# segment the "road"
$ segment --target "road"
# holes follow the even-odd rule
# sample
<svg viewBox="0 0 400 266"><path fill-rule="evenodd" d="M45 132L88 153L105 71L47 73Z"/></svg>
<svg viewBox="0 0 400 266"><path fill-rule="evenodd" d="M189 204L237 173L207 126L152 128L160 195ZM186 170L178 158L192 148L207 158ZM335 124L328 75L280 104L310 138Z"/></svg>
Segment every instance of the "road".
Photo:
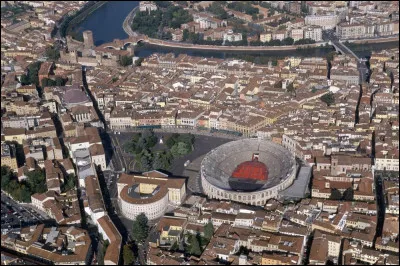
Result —
<svg viewBox="0 0 400 266"><path fill-rule="evenodd" d="M136 37L138 34L132 30L131 26L132 24L132 22L136 14L136 11L138 7L135 7L128 15L125 19L123 23L123 28L125 32L128 36L131 36Z"/></svg>

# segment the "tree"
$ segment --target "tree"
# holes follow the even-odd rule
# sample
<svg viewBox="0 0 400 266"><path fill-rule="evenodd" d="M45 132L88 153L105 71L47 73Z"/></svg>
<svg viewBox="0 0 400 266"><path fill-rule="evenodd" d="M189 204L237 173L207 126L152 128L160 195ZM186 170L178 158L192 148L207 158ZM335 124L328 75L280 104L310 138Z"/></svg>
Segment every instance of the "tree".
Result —
<svg viewBox="0 0 400 266"><path fill-rule="evenodd" d="M130 265L134 262L135 258L134 253L132 249L132 245L130 244L125 244L123 247L123 255L124 265Z"/></svg>
<svg viewBox="0 0 400 266"><path fill-rule="evenodd" d="M183 32L182 40L185 41L189 38L189 30L188 29L184 29Z"/></svg>
<svg viewBox="0 0 400 266"><path fill-rule="evenodd" d="M341 192L338 189L334 188L330 190L332 191L331 192L330 199L335 200L341 200L342 196Z"/></svg>
<svg viewBox="0 0 400 266"><path fill-rule="evenodd" d="M283 38L282 43L284 45L293 45L294 41L294 39L290 37L288 37L284 39Z"/></svg>
<svg viewBox="0 0 400 266"><path fill-rule="evenodd" d="M2 188L7 190L9 184L13 176L13 174L10 168L10 167L3 165L1 167L1 186Z"/></svg>
<svg viewBox="0 0 400 266"><path fill-rule="evenodd" d="M330 62L334 59L334 57L336 54L336 52L334 51L330 52L329 52L326 57L327 61Z"/></svg>
<svg viewBox="0 0 400 266"><path fill-rule="evenodd" d="M304 39L300 39L294 42L295 45L310 44L315 43L316 41L312 39L308 38Z"/></svg>
<svg viewBox="0 0 400 266"><path fill-rule="evenodd" d="M187 143L181 142L177 142L171 149L171 154L175 157L180 157L180 156L188 154L191 150L191 148Z"/></svg>
<svg viewBox="0 0 400 266"><path fill-rule="evenodd" d="M292 95L294 94L295 96L296 92L296 91L293 85L293 82L292 82L288 84L287 88L287 92L291 94Z"/></svg>
<svg viewBox="0 0 400 266"><path fill-rule="evenodd" d="M143 133L143 138L145 138L146 142L146 148L148 149L154 147L157 143L157 141L158 139L153 130L145 130Z"/></svg>
<svg viewBox="0 0 400 266"><path fill-rule="evenodd" d="M149 229L148 223L148 219L144 213L140 213L135 219L133 222L132 230L133 234L133 239L137 242L141 242L145 240L147 238Z"/></svg>
<svg viewBox="0 0 400 266"><path fill-rule="evenodd" d="M57 83L55 83L57 82L51 79L45 78L43 78L42 81L42 87L55 86L56 86Z"/></svg>
<svg viewBox="0 0 400 266"><path fill-rule="evenodd" d="M206 8L206 10L214 14L220 19L226 19L228 18L228 14L225 10L221 2L215 1L211 4L211 5Z"/></svg>
<svg viewBox="0 0 400 266"><path fill-rule="evenodd" d="M320 99L324 102L329 106L333 104L334 104L335 100L334 95L332 92L329 92L329 93L322 96L321 97Z"/></svg>
<svg viewBox="0 0 400 266"><path fill-rule="evenodd" d="M141 168L143 171L147 171L152 170L152 163L150 157L142 154L142 156L140 158Z"/></svg>
<svg viewBox="0 0 400 266"><path fill-rule="evenodd" d="M29 84L34 84L37 86L39 86L38 72L40 68L42 62L38 61L33 63L28 66L28 72Z"/></svg>
<svg viewBox="0 0 400 266"><path fill-rule="evenodd" d="M61 186L61 191L64 192L65 192L72 189L76 188L76 176L73 174L68 174L70 175L66 176L64 182Z"/></svg>
<svg viewBox="0 0 400 266"><path fill-rule="evenodd" d="M125 67L126 66L131 65L132 63L132 57L124 55L124 56L121 57L120 61L120 65Z"/></svg>
<svg viewBox="0 0 400 266"><path fill-rule="evenodd" d="M22 73L20 80L21 84L23 85L27 85L31 84L30 81L29 77L27 75L23 74Z"/></svg>
<svg viewBox="0 0 400 266"><path fill-rule="evenodd" d="M168 8L171 4L171 2L169 1L155 1L155 3L158 7L163 8Z"/></svg>
<svg viewBox="0 0 400 266"><path fill-rule="evenodd" d="M189 133L187 134L183 134L179 135L178 140L180 141L178 142L183 142L188 144L190 145L194 144L195 138L195 136L193 134Z"/></svg>
<svg viewBox="0 0 400 266"><path fill-rule="evenodd" d="M28 203L32 202L31 201L31 194L32 194L29 189L25 184L22 184L19 189L20 199L20 201Z"/></svg>
<svg viewBox="0 0 400 266"><path fill-rule="evenodd" d="M193 236L191 237L190 248L190 254L197 256L200 256L202 252L201 253L201 249L199 241L197 236Z"/></svg>
<svg viewBox="0 0 400 266"><path fill-rule="evenodd" d="M56 86L64 86L66 84L66 80L61 77L57 76L55 79Z"/></svg>
<svg viewBox="0 0 400 266"><path fill-rule="evenodd" d="M36 170L31 171L26 174L27 178L27 183L29 186L32 193L32 194L37 193L43 193L47 191L46 182L45 172L43 170L39 169L34 169Z"/></svg>
<svg viewBox="0 0 400 266"><path fill-rule="evenodd" d="M343 200L348 201L353 201L354 197L354 191L352 187L350 187L346 189L343 194Z"/></svg>
<svg viewBox="0 0 400 266"><path fill-rule="evenodd" d="M212 223L211 221L205 225L204 229L204 233L205 239L206 237L209 241L211 239L214 233L214 228Z"/></svg>
<svg viewBox="0 0 400 266"><path fill-rule="evenodd" d="M157 153L154 158L153 165L153 169L160 170L168 170L170 166L172 159L172 154L168 151L163 151L158 153Z"/></svg>
<svg viewBox="0 0 400 266"><path fill-rule="evenodd" d="M55 47L53 46L49 46L51 47L46 48L45 52L45 56L49 59L53 61L55 61L59 59L60 58L60 54L59 50Z"/></svg>
<svg viewBox="0 0 400 266"><path fill-rule="evenodd" d="M142 63L144 59L145 58L141 57L135 61L135 66L141 66Z"/></svg>
<svg viewBox="0 0 400 266"><path fill-rule="evenodd" d="M173 252L178 250L179 248L179 246L178 241L175 241L172 246L171 245L170 251L174 251Z"/></svg>
<svg viewBox="0 0 400 266"><path fill-rule="evenodd" d="M175 133L170 136L172 137L169 137L165 143L167 146L167 147L171 149L172 147L173 146L174 146L178 139L180 135L177 133Z"/></svg>

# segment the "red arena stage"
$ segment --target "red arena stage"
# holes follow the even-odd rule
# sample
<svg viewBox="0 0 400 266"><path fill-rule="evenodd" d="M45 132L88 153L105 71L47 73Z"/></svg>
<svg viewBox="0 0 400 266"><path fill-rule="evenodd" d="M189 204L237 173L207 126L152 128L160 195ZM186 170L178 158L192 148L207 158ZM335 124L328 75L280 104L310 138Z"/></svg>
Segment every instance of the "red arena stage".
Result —
<svg viewBox="0 0 400 266"><path fill-rule="evenodd" d="M242 163L238 165L232 174L233 179L234 178L249 179L253 179L263 181L267 181L268 179L268 170L265 164L261 162L259 162L257 157L251 161L247 161Z"/></svg>

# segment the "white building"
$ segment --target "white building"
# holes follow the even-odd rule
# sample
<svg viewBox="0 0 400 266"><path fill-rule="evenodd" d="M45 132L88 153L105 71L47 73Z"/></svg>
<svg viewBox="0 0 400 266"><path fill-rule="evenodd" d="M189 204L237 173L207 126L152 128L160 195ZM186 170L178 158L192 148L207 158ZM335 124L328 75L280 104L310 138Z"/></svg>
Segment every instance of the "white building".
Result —
<svg viewBox="0 0 400 266"><path fill-rule="evenodd" d="M391 156L383 155L382 153L378 153L375 159L375 169L381 171L385 170L388 171L399 171L399 158L395 156Z"/></svg>
<svg viewBox="0 0 400 266"><path fill-rule="evenodd" d="M139 8L140 11L143 12L148 11L150 13L152 11L158 10L157 9L157 5L152 1L140 1Z"/></svg>
<svg viewBox="0 0 400 266"><path fill-rule="evenodd" d="M324 29L323 30L331 29L335 28L339 20L337 15L310 15L305 17L305 24L308 25L315 25L320 26Z"/></svg>
<svg viewBox="0 0 400 266"><path fill-rule="evenodd" d="M304 39L308 39L307 38L317 41L315 42L318 42L322 40L322 28L319 26L311 26L304 29Z"/></svg>
<svg viewBox="0 0 400 266"><path fill-rule="evenodd" d="M242 41L242 33L233 33L233 31L231 30L229 30L224 34L223 39L225 41L233 42Z"/></svg>
<svg viewBox="0 0 400 266"><path fill-rule="evenodd" d="M302 39L303 39L304 33L302 28L298 28L296 29L292 29L290 32L290 37L295 41Z"/></svg>

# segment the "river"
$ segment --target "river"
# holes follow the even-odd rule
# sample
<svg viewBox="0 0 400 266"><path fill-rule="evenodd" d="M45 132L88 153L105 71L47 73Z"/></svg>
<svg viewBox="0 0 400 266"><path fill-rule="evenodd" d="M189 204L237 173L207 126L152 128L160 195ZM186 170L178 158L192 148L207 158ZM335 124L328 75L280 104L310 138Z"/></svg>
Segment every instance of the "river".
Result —
<svg viewBox="0 0 400 266"><path fill-rule="evenodd" d="M76 28L79 33L85 30L92 30L96 47L104 43L111 42L115 39L124 39L128 37L122 27L123 21L132 9L138 6L139 1L109 1L93 12ZM242 52L209 51L199 50L189 50L181 48L174 48L162 47L148 44L144 44L143 46L135 48L135 55L141 57L147 57L154 53L171 53L178 54L185 53L189 55L204 57L227 58L239 57L243 59L260 58L255 61L265 62L265 59L275 59L282 58L286 56L302 56L311 57L315 56L323 57L334 49L326 48L318 48L303 50L288 51ZM362 45L357 46L354 51L357 55L362 57L369 56L372 50L379 50L398 47L398 42L393 42L389 43L385 43Z"/></svg>

